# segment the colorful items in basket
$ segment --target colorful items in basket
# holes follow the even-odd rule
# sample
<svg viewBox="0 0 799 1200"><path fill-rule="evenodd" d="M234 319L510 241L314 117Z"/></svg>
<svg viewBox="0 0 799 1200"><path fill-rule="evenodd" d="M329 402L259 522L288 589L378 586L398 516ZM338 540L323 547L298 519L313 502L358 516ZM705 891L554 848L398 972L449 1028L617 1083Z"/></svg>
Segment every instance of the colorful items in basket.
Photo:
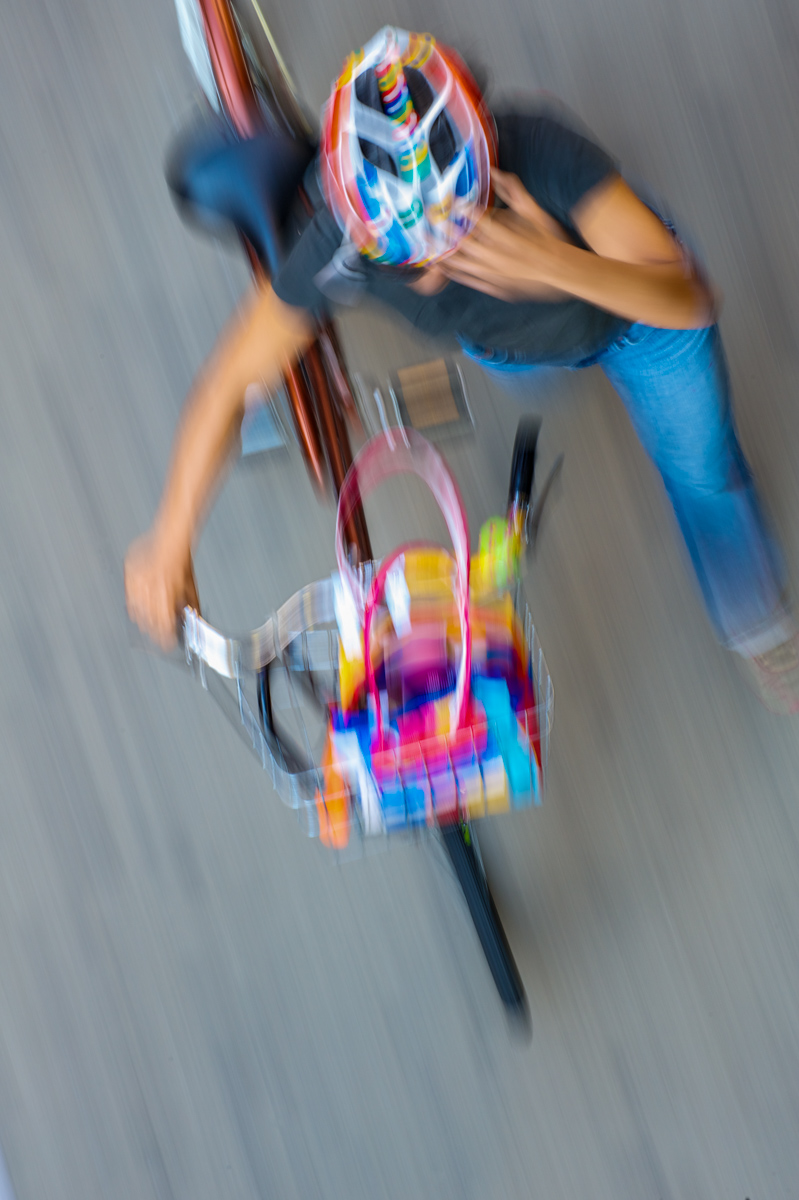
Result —
<svg viewBox="0 0 799 1200"><path fill-rule="evenodd" d="M383 435L368 443L357 457L341 491L337 523L337 553L339 570L340 702L331 708L317 802L321 839L331 846L346 847L354 821L367 835L485 815L541 802L540 738L530 653L508 588L516 578L518 553L494 522L481 536L481 550L470 590L469 532L459 492L440 454L415 431L406 430L402 441ZM425 481L443 512L453 544L453 553L426 544L405 546L390 554L377 569L367 594L345 555L342 534L353 506L387 477L411 472Z"/></svg>

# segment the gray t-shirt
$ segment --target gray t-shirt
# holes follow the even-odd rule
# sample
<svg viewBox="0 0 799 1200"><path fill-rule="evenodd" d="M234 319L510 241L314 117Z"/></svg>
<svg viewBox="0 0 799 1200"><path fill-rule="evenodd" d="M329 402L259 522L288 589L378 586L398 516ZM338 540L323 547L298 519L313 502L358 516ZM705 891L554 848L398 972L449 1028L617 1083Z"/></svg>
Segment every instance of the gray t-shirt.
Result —
<svg viewBox="0 0 799 1200"><path fill-rule="evenodd" d="M320 199L313 217L297 239L273 285L279 297L290 304L318 311L344 295L362 293L396 310L415 327L434 337L456 339L497 358L552 365L573 365L607 348L631 323L579 299L550 302L505 302L453 281L432 297L418 294L402 278L342 247L342 231ZM593 142L547 115L512 112L496 114L500 169L517 175L538 204L568 230L578 245L583 245L570 213L584 195L618 169L612 159Z"/></svg>

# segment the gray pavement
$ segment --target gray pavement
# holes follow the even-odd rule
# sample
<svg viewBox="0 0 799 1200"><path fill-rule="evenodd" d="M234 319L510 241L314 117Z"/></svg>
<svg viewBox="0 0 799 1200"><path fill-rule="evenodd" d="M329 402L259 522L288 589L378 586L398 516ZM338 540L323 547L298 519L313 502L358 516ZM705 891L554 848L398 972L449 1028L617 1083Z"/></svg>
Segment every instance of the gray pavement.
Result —
<svg viewBox="0 0 799 1200"><path fill-rule="evenodd" d="M164 661L131 650L122 607L121 564L126 544L152 517L182 396L246 278L240 262L180 227L161 178L164 147L194 99L169 0L6 4L0 28L1 482L0 559L0 1138L17 1200L284 1198L545 1197L549 1200L778 1200L799 1195L799 872L799 722L763 712L712 639L686 574L664 499L616 399L598 372L558 382L545 428L543 458L566 450L562 487L528 583L558 694L549 796L542 812L492 823L484 854L530 998L535 1034L529 1046L511 1037L453 881L434 848L406 848L339 868L305 838L207 698ZM345 52L387 19L444 34L490 68L495 95L534 86L558 93L625 162L667 196L698 242L727 299L723 320L743 435L785 544L794 582L799 578L797 344L799 18L786 0L632 4L627 0L406 6L296 0L270 16L309 103L318 105ZM253 625L300 584L332 568L333 512L318 507L296 453L235 471L197 553L200 587L211 618L232 628ZM467 368L477 436L451 448L474 530L502 502L516 409ZM431 353L376 314L353 314L341 325L353 368L378 374ZM378 509L375 525L385 543L399 526ZM409 521L424 527L427 509L409 495Z"/></svg>

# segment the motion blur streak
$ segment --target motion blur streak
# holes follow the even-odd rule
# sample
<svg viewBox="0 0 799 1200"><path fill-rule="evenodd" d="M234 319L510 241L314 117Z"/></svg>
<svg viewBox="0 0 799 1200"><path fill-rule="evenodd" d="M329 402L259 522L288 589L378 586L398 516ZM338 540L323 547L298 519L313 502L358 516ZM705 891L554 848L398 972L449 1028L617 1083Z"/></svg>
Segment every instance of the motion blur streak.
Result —
<svg viewBox="0 0 799 1200"><path fill-rule="evenodd" d="M779 1200L796 1195L799 1056L799 748L795 721L765 714L714 642L684 564L666 503L616 398L598 370L549 380L541 459L566 451L561 483L546 515L526 586L558 696L547 801L541 811L496 818L482 836L486 864L530 1002L535 1037L529 1047L512 1040L448 865L434 847L404 848L339 868L305 838L207 698L159 659L130 652L123 609L120 563L129 540L151 521L183 395L247 279L246 263L181 226L161 175L166 146L196 98L170 0L5 4L0 22L0 208L2 405L0 409L0 781L0 1136L17 1200L411 1199L692 1200ZM787 0L669 5L623 0L494 1L382 7L373 0L271 0L265 12L307 104L317 112L346 54L387 21L427 28L493 77L489 98L541 87L559 96L625 164L669 200L727 298L722 319L743 438L784 541L793 580L799 575L799 358L799 149L796 81L799 19ZM198 581L209 616L229 630L252 627L302 585L333 570L333 509L321 508L295 451L237 468L197 550ZM502 506L517 410L468 363L462 365L477 432L446 447L474 528ZM416 343L380 313L356 310L340 323L352 370L374 378L450 350ZM376 552L412 535L440 535L419 489L399 489L368 515Z"/></svg>

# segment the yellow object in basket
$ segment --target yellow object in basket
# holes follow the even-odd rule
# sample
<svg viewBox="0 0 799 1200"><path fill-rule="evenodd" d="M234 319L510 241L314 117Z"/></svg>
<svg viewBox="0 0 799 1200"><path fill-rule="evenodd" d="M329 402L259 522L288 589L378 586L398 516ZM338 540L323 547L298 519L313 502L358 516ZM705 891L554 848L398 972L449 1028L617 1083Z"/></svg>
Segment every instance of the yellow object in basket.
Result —
<svg viewBox="0 0 799 1200"><path fill-rule="evenodd" d="M348 658L345 651L343 641L339 642L339 668L340 700L343 711L349 711L353 704L356 693L363 684L365 679L365 669L362 648L359 657Z"/></svg>
<svg viewBox="0 0 799 1200"><path fill-rule="evenodd" d="M500 757L488 763L484 763L483 772L485 791L486 811L488 815L509 811L510 805L510 799L506 772Z"/></svg>
<svg viewBox="0 0 799 1200"><path fill-rule="evenodd" d="M471 566L471 595L476 598L495 591L509 588L518 577L522 545L522 533L521 520L510 524L506 518L495 517L484 523L480 532L477 555L473 558Z"/></svg>

